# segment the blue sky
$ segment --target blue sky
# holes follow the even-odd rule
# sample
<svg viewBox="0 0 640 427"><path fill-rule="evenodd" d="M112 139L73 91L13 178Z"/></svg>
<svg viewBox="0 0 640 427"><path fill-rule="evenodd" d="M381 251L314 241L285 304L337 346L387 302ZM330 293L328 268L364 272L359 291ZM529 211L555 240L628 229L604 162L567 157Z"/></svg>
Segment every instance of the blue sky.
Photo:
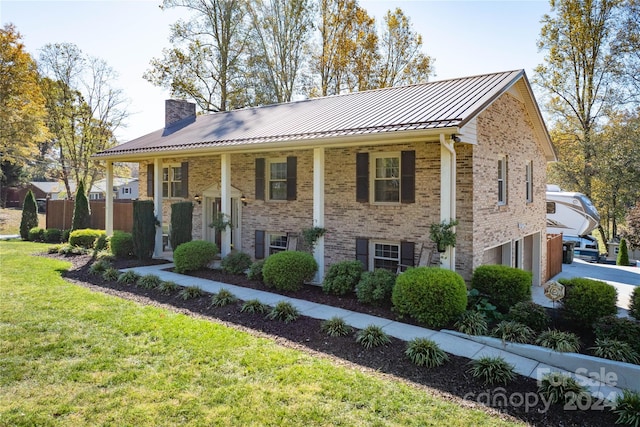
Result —
<svg viewBox="0 0 640 427"><path fill-rule="evenodd" d="M58 1L0 0L0 21L4 24L10 22L16 25L29 52L37 59L41 47L48 43L72 42L87 54L104 59L120 75L114 86L123 89L130 102L128 125L117 134L119 141L124 142L158 129L164 125L164 100L169 97L168 92L154 86L142 79L142 75L149 67L149 60L161 56L162 49L169 46L169 26L182 15L177 9L162 11L158 6L162 0ZM544 58L537 48L542 16L549 11L549 1L410 1L360 0L360 5L380 21L387 10L399 7L410 17L416 31L422 34L426 53L434 58L436 75L432 80L438 80L506 70L524 69L531 80L533 70Z"/></svg>

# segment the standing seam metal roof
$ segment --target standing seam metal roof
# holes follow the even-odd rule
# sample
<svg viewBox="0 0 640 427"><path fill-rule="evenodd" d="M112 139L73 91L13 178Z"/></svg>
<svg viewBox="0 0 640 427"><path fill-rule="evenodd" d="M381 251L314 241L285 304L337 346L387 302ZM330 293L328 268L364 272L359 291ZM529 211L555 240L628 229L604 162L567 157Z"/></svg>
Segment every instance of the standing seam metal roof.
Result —
<svg viewBox="0 0 640 427"><path fill-rule="evenodd" d="M401 87L396 87L353 93L205 115L159 130L97 154L96 157L197 148L248 145L295 140L317 140L330 137L371 134L409 130L418 130L460 127L481 112L485 107L525 74L523 70L510 71Z"/></svg>

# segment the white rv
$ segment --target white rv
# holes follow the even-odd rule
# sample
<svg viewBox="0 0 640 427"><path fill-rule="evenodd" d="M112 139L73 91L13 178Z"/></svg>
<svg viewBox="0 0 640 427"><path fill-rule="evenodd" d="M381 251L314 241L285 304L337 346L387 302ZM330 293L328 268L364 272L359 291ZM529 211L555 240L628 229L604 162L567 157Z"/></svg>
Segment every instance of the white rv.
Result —
<svg viewBox="0 0 640 427"><path fill-rule="evenodd" d="M563 191L556 185L547 185L546 199L547 203L547 233L552 234L563 234L563 240L575 241L577 247L586 247L597 248L596 240L587 235L596 228L597 228L600 220L600 216L590 199L581 193Z"/></svg>

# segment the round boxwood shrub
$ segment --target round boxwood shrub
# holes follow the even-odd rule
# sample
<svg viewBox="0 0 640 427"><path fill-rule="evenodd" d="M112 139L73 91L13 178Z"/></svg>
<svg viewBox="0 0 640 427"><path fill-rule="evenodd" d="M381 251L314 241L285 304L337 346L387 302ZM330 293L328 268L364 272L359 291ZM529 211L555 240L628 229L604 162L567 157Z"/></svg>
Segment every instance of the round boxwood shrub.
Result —
<svg viewBox="0 0 640 427"><path fill-rule="evenodd" d="M640 286L636 286L633 291L630 300L629 310L629 314L636 319L640 321Z"/></svg>
<svg viewBox="0 0 640 427"><path fill-rule="evenodd" d="M593 325L593 330L597 339L606 340L604 339L626 342L638 353L640 353L640 322L634 320L630 318L621 318L616 315L609 315L598 319Z"/></svg>
<svg viewBox="0 0 640 427"><path fill-rule="evenodd" d="M376 269L372 272L364 272L356 286L356 293L358 301L365 304L373 304L375 305L390 301L393 289L396 279L396 275L387 269Z"/></svg>
<svg viewBox="0 0 640 427"><path fill-rule="evenodd" d="M44 241L48 243L60 243L62 240L62 232L60 229L54 228L49 228L51 229L46 229L44 232Z"/></svg>
<svg viewBox="0 0 640 427"><path fill-rule="evenodd" d="M601 317L617 313L616 300L617 302L617 290L612 286L602 281L584 278L573 278L569 279L559 279L559 282L565 286L565 296L563 300L563 305L566 315L572 320L582 327L589 328L595 321Z"/></svg>
<svg viewBox="0 0 640 427"><path fill-rule="evenodd" d="M34 242L40 242L44 241L44 234L45 230L41 228L36 227L29 229L28 236L28 240Z"/></svg>
<svg viewBox="0 0 640 427"><path fill-rule="evenodd" d="M221 267L224 272L237 275L246 273L244 272L251 267L252 263L251 257L247 254L243 252L235 251L225 257L221 262Z"/></svg>
<svg viewBox="0 0 640 427"><path fill-rule="evenodd" d="M262 271L263 279L264 283L268 286L272 286L279 290L286 291L292 291L299 290L305 282L311 280L315 274L318 268L316 261L311 254L305 252L295 251L282 251L269 256L265 261Z"/></svg>
<svg viewBox="0 0 640 427"><path fill-rule="evenodd" d="M109 239L109 246L112 254L117 258L130 258L134 256L133 247L133 241L132 234L127 232L119 231L114 231L114 233Z"/></svg>
<svg viewBox="0 0 640 427"><path fill-rule="evenodd" d="M104 230L86 229L81 229L72 231L69 236L69 244L73 246L77 246L88 249L93 248L95 243L101 236L106 234Z"/></svg>
<svg viewBox="0 0 640 427"><path fill-rule="evenodd" d="M179 246L173 253L175 267L175 271L179 273L183 273L188 271L197 270L206 266L212 261L218 252L217 246L213 243L200 240L196 240L184 243Z"/></svg>
<svg viewBox="0 0 640 427"><path fill-rule="evenodd" d="M532 273L527 271L503 265L484 265L476 268L472 275L471 287L478 290L482 294L487 295L488 299L494 304L501 313L507 313L510 307L522 301L527 301L531 300Z"/></svg>
<svg viewBox="0 0 640 427"><path fill-rule="evenodd" d="M531 301L521 301L509 309L509 319L523 324L538 332L542 331L548 328L551 322L551 318L547 313L545 308Z"/></svg>
<svg viewBox="0 0 640 427"><path fill-rule="evenodd" d="M407 315L422 323L434 328L442 327L465 311L467 303L467 289L463 279L459 274L452 271L436 267L419 267L410 269L399 275L393 288L392 299L394 310L401 315Z"/></svg>
<svg viewBox="0 0 640 427"><path fill-rule="evenodd" d="M355 260L351 261L342 261L331 265L324 279L322 288L324 292L328 294L343 295L353 292L362 275L363 269L362 262Z"/></svg>

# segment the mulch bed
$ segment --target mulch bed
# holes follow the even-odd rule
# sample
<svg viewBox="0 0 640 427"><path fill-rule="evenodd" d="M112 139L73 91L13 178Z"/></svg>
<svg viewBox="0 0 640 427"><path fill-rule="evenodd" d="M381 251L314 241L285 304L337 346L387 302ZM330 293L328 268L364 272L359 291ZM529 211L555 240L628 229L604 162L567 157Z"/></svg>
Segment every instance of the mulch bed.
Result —
<svg viewBox="0 0 640 427"><path fill-rule="evenodd" d="M255 335L273 339L282 345L308 352L315 356L328 358L337 363L409 383L430 393L465 406L480 408L506 418L514 418L536 426L598 426L613 425L618 417L596 400L590 410L566 409L561 405L552 405L547 408L537 392L536 380L518 375L515 380L507 385L489 386L474 378L468 373L469 359L449 354L450 361L441 367L428 369L414 365L405 357L406 342L393 338L388 345L367 350L355 342L354 335L339 338L329 337L320 330L320 320L302 316L297 320L288 324L266 319L264 315L240 313L241 302L223 307L210 307L210 295L185 301L175 293L168 295L155 290L147 290L134 286L105 281L99 276L89 274L89 267L92 261L90 256L67 257L56 255L46 255L72 261L73 267L63 275L67 280L94 290L145 304L159 306L246 331ZM301 291L281 294L289 296L392 319L397 319L390 307L365 307L352 297L338 297L324 294L318 286L305 286ZM193 275L226 283L277 292L256 281L252 281L243 276L231 276L215 270L196 271ZM116 261L113 267L122 268L137 266L137 261Z"/></svg>

